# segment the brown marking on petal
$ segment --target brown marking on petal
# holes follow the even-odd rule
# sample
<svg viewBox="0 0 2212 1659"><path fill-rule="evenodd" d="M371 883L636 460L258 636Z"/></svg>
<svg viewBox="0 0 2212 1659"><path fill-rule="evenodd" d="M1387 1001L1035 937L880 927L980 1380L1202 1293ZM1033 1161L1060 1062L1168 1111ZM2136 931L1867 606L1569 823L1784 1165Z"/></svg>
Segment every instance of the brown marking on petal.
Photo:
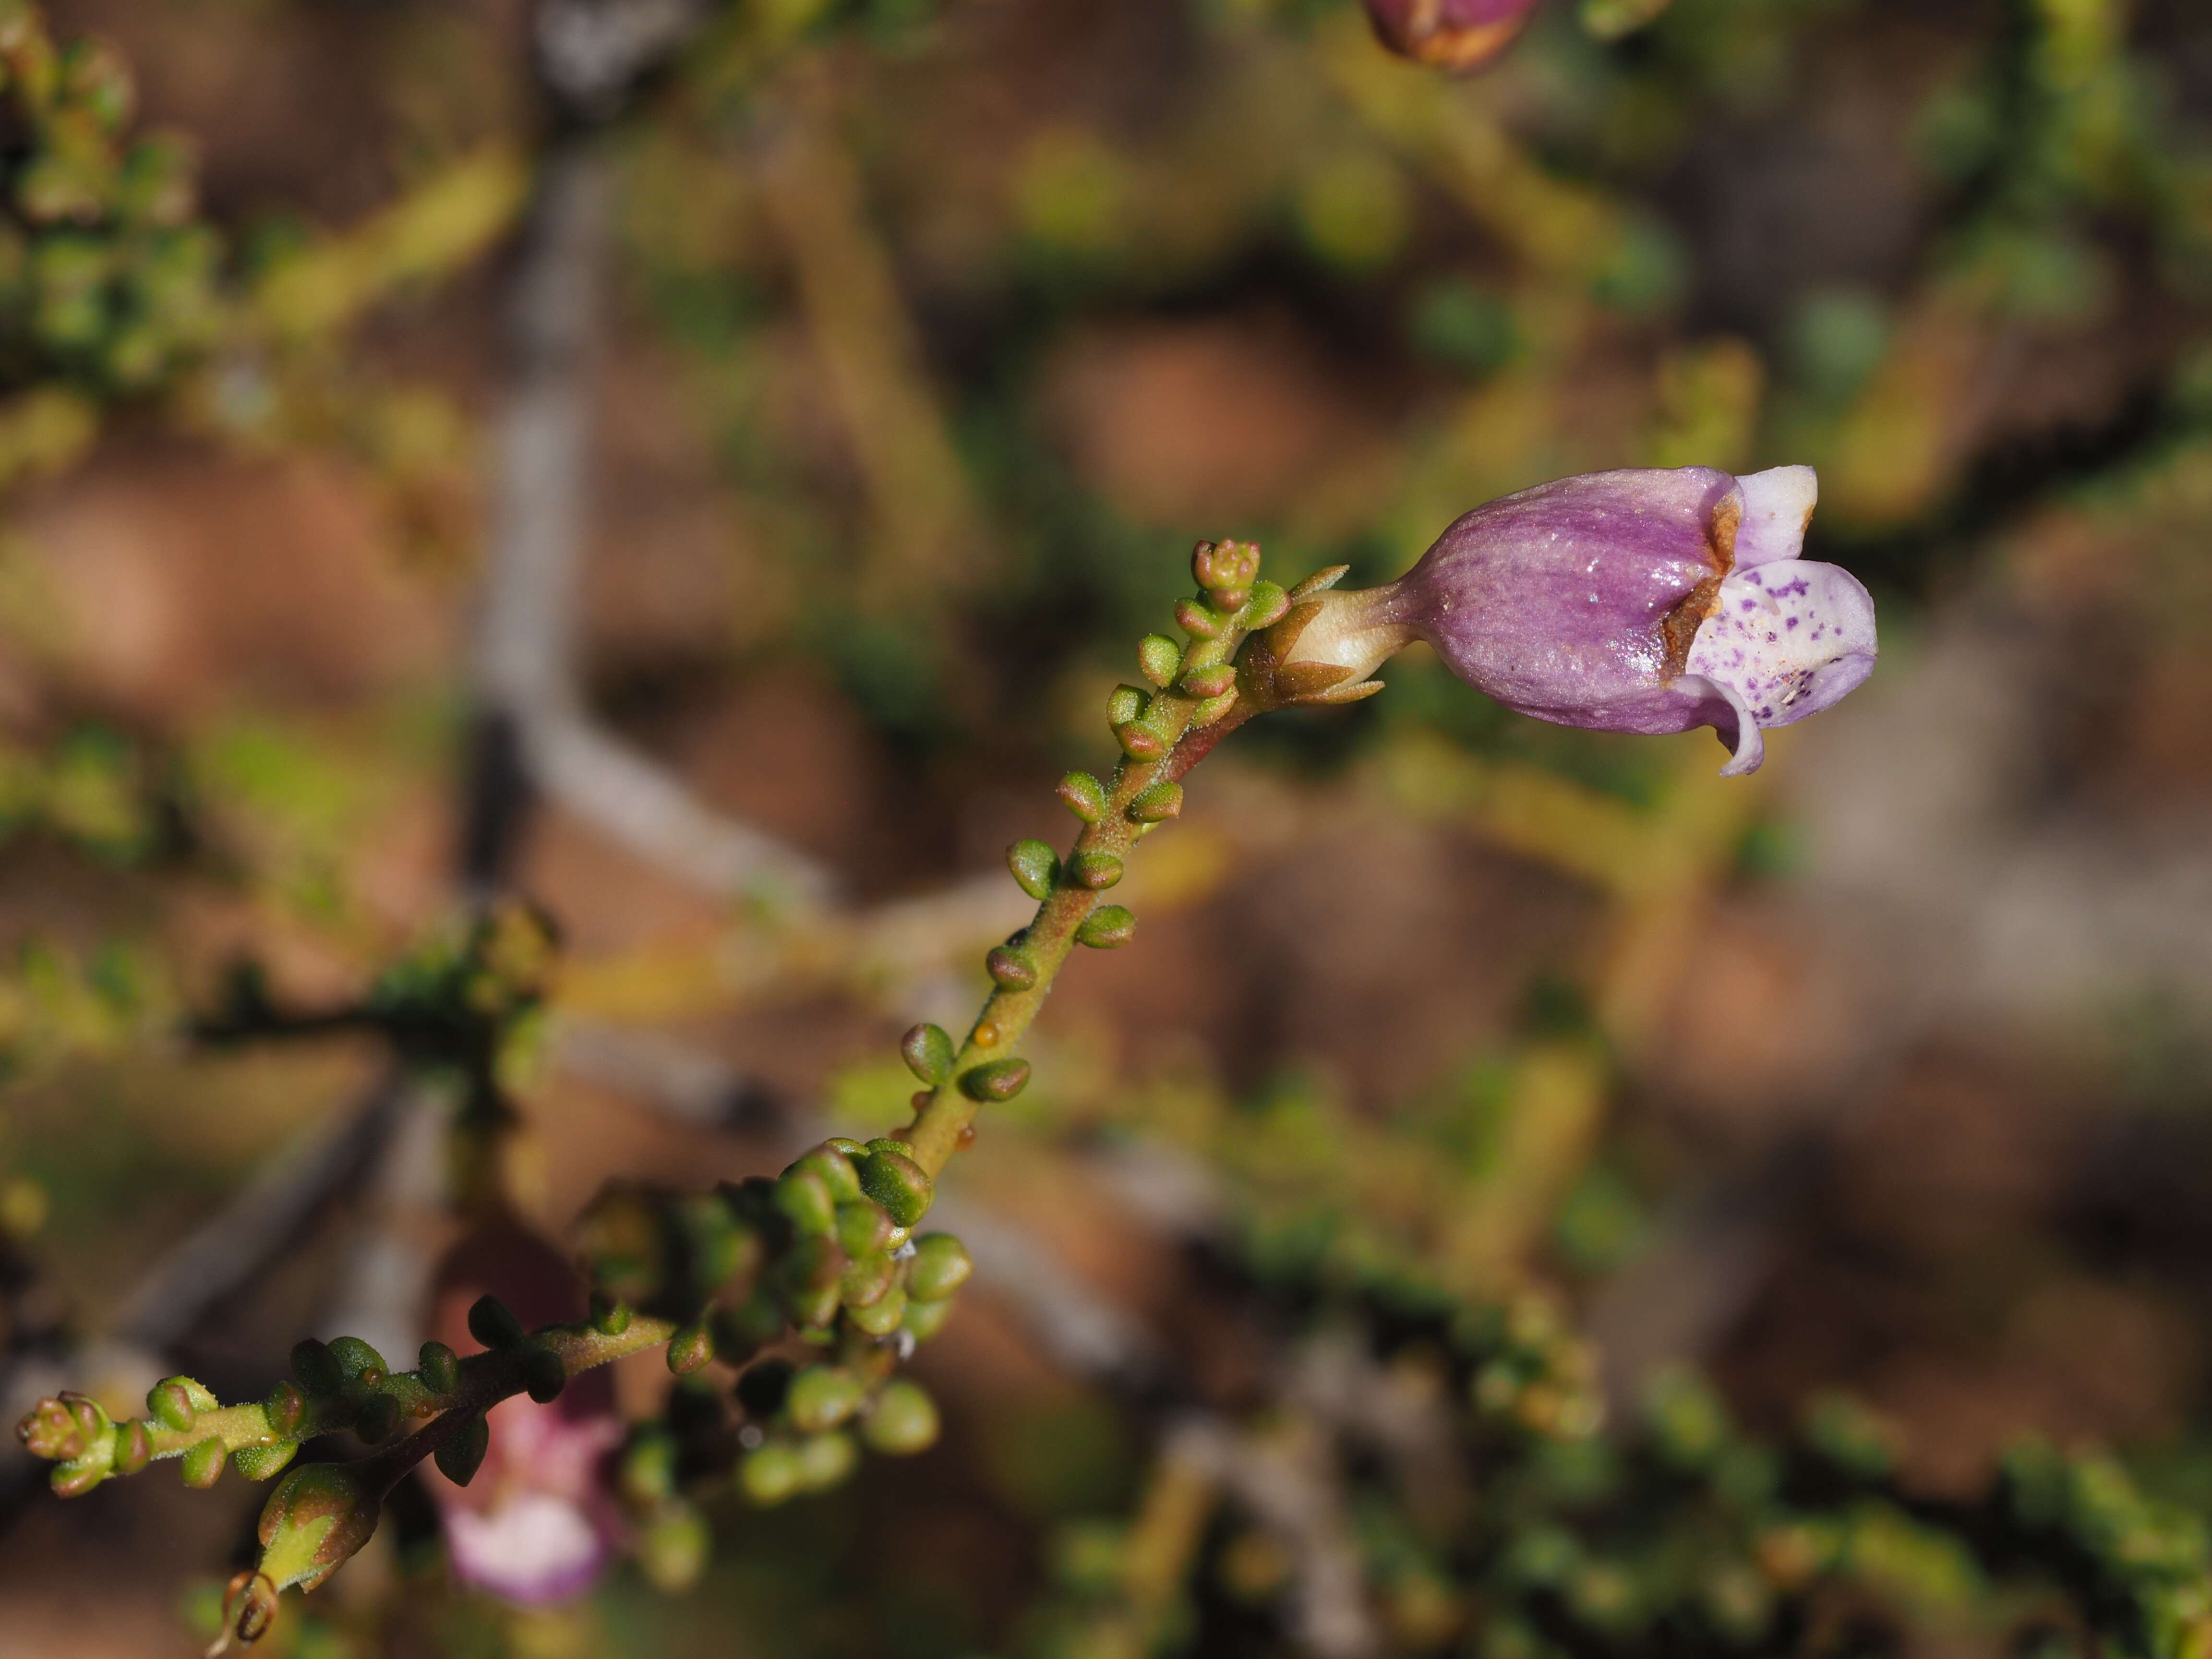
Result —
<svg viewBox="0 0 2212 1659"><path fill-rule="evenodd" d="M1670 681L1686 672L1686 658L1699 627L1718 605L1722 578L1714 575L1698 582L1686 596L1662 619L1661 629L1665 645L1666 678ZM1728 538L1728 557L1733 559L1733 528Z"/></svg>
<svg viewBox="0 0 2212 1659"><path fill-rule="evenodd" d="M1723 576L1732 572L1735 562L1735 545L1741 526L1743 510L1740 490L1732 488L1714 509L1707 528L1709 548L1716 569Z"/></svg>

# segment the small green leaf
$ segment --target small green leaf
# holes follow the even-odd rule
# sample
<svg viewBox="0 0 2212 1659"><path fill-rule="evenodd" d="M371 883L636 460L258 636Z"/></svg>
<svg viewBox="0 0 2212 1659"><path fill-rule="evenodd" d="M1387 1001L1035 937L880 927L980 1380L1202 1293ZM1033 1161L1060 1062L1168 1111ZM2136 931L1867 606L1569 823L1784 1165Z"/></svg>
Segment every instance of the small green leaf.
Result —
<svg viewBox="0 0 2212 1659"><path fill-rule="evenodd" d="M927 1173L908 1156L884 1146L880 1150L872 1149L860 1170L862 1185L868 1196L882 1206L896 1224L909 1228L920 1220L933 1200L933 1183Z"/></svg>
<svg viewBox="0 0 2212 1659"><path fill-rule="evenodd" d="M1007 865L1018 884L1031 898L1042 901L1051 893L1058 868L1058 860L1048 843L1030 837L1015 842L1007 848Z"/></svg>
<svg viewBox="0 0 2212 1659"><path fill-rule="evenodd" d="M1107 889L1117 884L1123 875L1122 860L1111 854L1097 851L1078 853L1069 862L1069 873L1075 884L1093 890Z"/></svg>
<svg viewBox="0 0 2212 1659"><path fill-rule="evenodd" d="M527 1334L520 1319L495 1297L487 1294L472 1304L466 1318L471 1335L489 1350L519 1346Z"/></svg>
<svg viewBox="0 0 2212 1659"><path fill-rule="evenodd" d="M210 1437L192 1446L184 1453L180 1462L180 1476L184 1484L195 1489L210 1488L219 1480L226 1461L226 1448L220 1438Z"/></svg>
<svg viewBox="0 0 2212 1659"><path fill-rule="evenodd" d="M932 1397L916 1383L902 1379L890 1382L882 1391L861 1427L862 1437L871 1449L884 1455L909 1455L925 1450L935 1443L940 1431L940 1417Z"/></svg>
<svg viewBox="0 0 2212 1659"><path fill-rule="evenodd" d="M666 1352L666 1363L671 1372L678 1376L689 1376L710 1362L714 1358L714 1340L706 1323L696 1322L679 1329L669 1342Z"/></svg>
<svg viewBox="0 0 2212 1659"><path fill-rule="evenodd" d="M458 1486L468 1486L479 1468L489 1448L489 1427L483 1417L480 1414L472 1416L437 1447L433 1455L438 1469Z"/></svg>
<svg viewBox="0 0 2212 1659"><path fill-rule="evenodd" d="M1183 792L1181 784L1164 781L1142 792L1130 804L1127 812L1133 820L1147 823L1164 821L1178 816L1182 807Z"/></svg>
<svg viewBox="0 0 2212 1659"><path fill-rule="evenodd" d="M1165 688L1173 679L1182 660L1182 647L1172 638L1153 633L1139 641L1137 653L1140 672L1154 687Z"/></svg>
<svg viewBox="0 0 2212 1659"><path fill-rule="evenodd" d="M451 1347L441 1342L430 1341L422 1345L418 1362L418 1373L425 1387L435 1395L450 1395L459 1389L460 1378L459 1357Z"/></svg>
<svg viewBox="0 0 2212 1659"><path fill-rule="evenodd" d="M1001 945L987 953L984 964L990 977L1000 989L1017 992L1032 989L1038 981L1038 969L1035 962L1026 952L1012 947Z"/></svg>
<svg viewBox="0 0 2212 1659"><path fill-rule="evenodd" d="M1133 935L1137 919L1129 909L1121 905L1105 904L1097 906L1076 928L1075 937L1079 943L1092 948L1110 949L1128 943Z"/></svg>
<svg viewBox="0 0 2212 1659"><path fill-rule="evenodd" d="M232 1463L244 1479L257 1482L271 1479L283 1471L295 1457L300 1449L299 1442L288 1440L268 1445L241 1448L232 1455Z"/></svg>
<svg viewBox="0 0 2212 1659"><path fill-rule="evenodd" d="M920 1301L940 1301L953 1296L972 1274L974 1264L968 1250L957 1237L947 1233L933 1233L915 1240L916 1253L908 1267L907 1285L909 1296Z"/></svg>
<svg viewBox="0 0 2212 1659"><path fill-rule="evenodd" d="M1062 801L1078 818L1087 824L1097 823L1104 814L1107 804L1105 791L1097 779L1088 772L1076 771L1066 775L1057 787L1056 792Z"/></svg>
<svg viewBox="0 0 2212 1659"><path fill-rule="evenodd" d="M1013 1058L987 1062L965 1073L960 1079L962 1091L978 1102L1006 1102L1018 1095L1030 1079L1031 1067L1026 1060Z"/></svg>
<svg viewBox="0 0 2212 1659"><path fill-rule="evenodd" d="M950 1074L956 1052L951 1038L941 1027L926 1023L909 1029L902 1039L900 1054L916 1079L933 1088L940 1085Z"/></svg>
<svg viewBox="0 0 2212 1659"><path fill-rule="evenodd" d="M843 1370L828 1365L813 1365L800 1370L791 1380L783 1407L793 1425L804 1433L818 1433L844 1424L858 1409L865 1398L865 1388L860 1378Z"/></svg>

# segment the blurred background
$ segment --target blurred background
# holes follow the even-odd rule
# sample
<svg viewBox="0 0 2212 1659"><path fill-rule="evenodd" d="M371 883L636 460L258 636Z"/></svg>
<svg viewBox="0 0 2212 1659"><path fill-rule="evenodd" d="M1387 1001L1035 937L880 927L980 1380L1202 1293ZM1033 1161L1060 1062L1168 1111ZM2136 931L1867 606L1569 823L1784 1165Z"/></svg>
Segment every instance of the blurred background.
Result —
<svg viewBox="0 0 2212 1659"><path fill-rule="evenodd" d="M217 1012L343 1009L441 951L488 894L542 906L560 950L510 1059L496 1183L518 1217L558 1241L611 1177L705 1187L904 1120L901 1029L973 1017L982 949L1027 916L1001 849L1067 832L1051 780L1111 758L1102 703L1180 593L1194 538L1255 537L1278 580L1347 562L1357 582L1395 576L1461 511L1530 483L1607 466L1817 466L1811 547L1875 592L1884 651L1873 681L1729 783L1713 738L1615 739L1511 717L1412 652L1358 708L1275 715L1224 744L1127 882L1138 940L1072 963L1034 1035L1035 1085L986 1118L940 1206L978 1258L976 1289L915 1366L945 1413L939 1446L768 1513L710 1490L711 1560L619 1564L580 1602L526 1611L450 1587L420 1498L270 1642L299 1656L1073 1656L1705 1651L1639 1620L1686 1583L1747 1651L2019 1651L2019 1607L1904 1523L1860 1545L1839 1607L1772 1625L1779 1556L1702 1565L1658 1475L1841 1413L1912 1502L1970 1504L2019 1435L2111 1450L2150 1493L2212 1514L2212 14L2175 0L1559 0L1485 73L1457 81L1395 60L1339 0L65 0L0 9L9 215L0 248L0 1381L9 1410L70 1381L125 1406L169 1371L258 1398L299 1335L348 1330L411 1353L455 1218L441 1145L453 1090L373 1030L191 1030ZM244 1480L188 1493L161 1470L64 1505L11 1444L0 1457L0 1653L11 1659L197 1653L259 1505ZM1465 1374L1443 1332L1489 1316L1570 1386ZM1559 1442L1469 1475L1435 1451L1481 1411ZM635 1414L667 1391L656 1360L617 1379Z"/></svg>

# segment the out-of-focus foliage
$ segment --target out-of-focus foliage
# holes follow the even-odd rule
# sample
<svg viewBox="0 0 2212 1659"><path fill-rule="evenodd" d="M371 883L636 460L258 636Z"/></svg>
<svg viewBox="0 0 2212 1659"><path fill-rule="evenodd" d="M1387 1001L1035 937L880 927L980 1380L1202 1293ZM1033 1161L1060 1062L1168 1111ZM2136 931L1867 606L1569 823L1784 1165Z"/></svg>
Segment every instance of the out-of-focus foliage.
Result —
<svg viewBox="0 0 2212 1659"><path fill-rule="evenodd" d="M636 1559L572 1606L510 1609L453 1582L429 1504L401 1487L373 1550L275 1627L291 1655L1103 1655L2201 1652L2203 1642L2208 1031L2201 849L2212 769L2212 26L2179 0L1698 0L1547 5L1488 72L1451 80L1384 53L1353 0L735 0L596 133L617 228L599 325L574 698L724 812L793 840L842 872L855 907L821 919L702 896L543 797L518 880L566 938L499 968L449 911L479 556L495 526L518 224L549 155L581 142L531 90L567 7L103 3L0 15L0 477L13 488L0 555L0 1352L46 1364L192 1229L328 1115L396 1048L434 1099L463 1098L459 1190L581 1244L611 1285L694 1324L720 1291L684 1275L735 1234L713 1184L778 1169L829 1127L865 1140L900 1123L914 1080L880 1055L900 1024L972 1006L991 939L946 885L1054 823L1041 782L1108 752L1096 713L1199 537L1256 536L1276 573L1395 576L1460 511L1542 478L1616 465L1817 466L1813 547L1877 588L1886 660L1850 718L1732 793L1711 746L1613 740L1513 718L1414 656L1370 703L1238 732L1117 890L1142 922L1129 949L1075 969L1041 1023L1032 1092L992 1109L945 1190L975 1209L976 1281L880 1434L925 1455L852 1470L850 1380L802 1343L758 1359L734 1431L725 1373L623 1385L635 1431L611 1471ZM186 1651L173 1608L219 1622L234 1481L133 1555L30 1510L0 1550L0 1626L45 1653ZM201 1323L174 1364L246 1400L376 1273L443 1247L446 1211L397 1200L422 1138L363 1176L257 1295ZM154 1378L86 1379L121 1422Z"/></svg>

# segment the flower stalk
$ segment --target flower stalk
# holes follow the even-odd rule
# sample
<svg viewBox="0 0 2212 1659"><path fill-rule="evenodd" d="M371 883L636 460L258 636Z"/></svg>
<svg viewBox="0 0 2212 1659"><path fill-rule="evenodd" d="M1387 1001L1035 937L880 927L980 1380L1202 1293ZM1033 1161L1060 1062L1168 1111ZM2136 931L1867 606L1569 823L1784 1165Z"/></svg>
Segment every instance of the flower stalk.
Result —
<svg viewBox="0 0 2212 1659"><path fill-rule="evenodd" d="M1200 594L1176 607L1187 646L1155 634L1139 646L1139 666L1152 689L1122 685L1109 698L1109 722L1124 753L1109 781L1076 772L1062 781L1059 794L1084 826L1064 859L1041 842L1018 842L1008 852L1014 877L1040 903L1034 920L986 959L996 986L957 1051L909 1036L908 1060L926 1088L915 1097L915 1121L902 1136L913 1162L933 1181L970 1133L982 1103L1013 1097L1028 1081L1027 1062L1009 1058L1077 944L1112 949L1131 938L1134 918L1100 896L1120 881L1125 860L1143 836L1181 811L1180 780L1224 734L1260 709L1239 687L1235 659L1247 636L1282 619L1292 600L1282 587L1258 578L1259 549L1250 543L1199 543L1192 561Z"/></svg>

